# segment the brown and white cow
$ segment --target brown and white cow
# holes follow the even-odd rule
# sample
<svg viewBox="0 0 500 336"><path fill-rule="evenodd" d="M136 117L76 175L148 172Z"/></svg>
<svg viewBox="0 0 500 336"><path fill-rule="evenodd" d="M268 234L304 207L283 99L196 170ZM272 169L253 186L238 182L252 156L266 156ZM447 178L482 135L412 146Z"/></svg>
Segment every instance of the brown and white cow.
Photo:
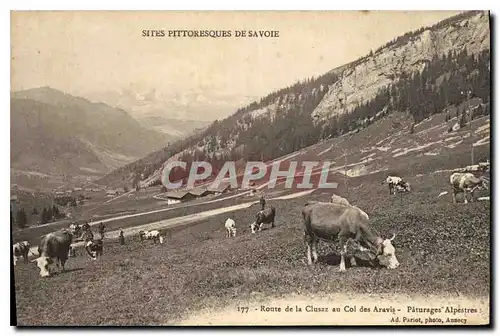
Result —
<svg viewBox="0 0 500 336"><path fill-rule="evenodd" d="M331 241L338 240L340 244L341 252L340 272L345 271L345 257L347 250L347 243L349 239L353 239L369 249L375 257L379 264L390 269L398 268L399 264L395 254L395 249L392 242L396 235L389 239L386 239L376 234L370 226L368 215L360 209L356 207L333 203L315 202L307 202L302 211L304 227L305 239L307 246L307 252L308 264L316 263L318 258L317 251L317 246L318 240ZM353 256L351 260L352 266L356 264Z"/></svg>
<svg viewBox="0 0 500 336"><path fill-rule="evenodd" d="M31 247L28 241L22 241L13 245L13 263L15 267L20 257L23 257L24 263L28 263L28 254L31 252L34 256L33 252L30 251L30 247Z"/></svg>
<svg viewBox="0 0 500 336"><path fill-rule="evenodd" d="M474 200L474 191L477 189L488 188L488 183L487 179L482 176L478 177L471 173L463 173L455 172L450 177L450 183L452 187L452 191L453 203L456 203L456 196L459 192L464 194L464 203L467 204L467 192L469 192L471 196L471 202L475 201Z"/></svg>
<svg viewBox="0 0 500 336"><path fill-rule="evenodd" d="M63 272L65 263L68 258L68 252L69 252L73 237L71 233L67 230L65 229L48 234L41 239L38 249L39 257L31 262L35 262L40 270L40 277L46 277L51 275L51 268L55 259L57 268L61 265Z"/></svg>
<svg viewBox="0 0 500 336"><path fill-rule="evenodd" d="M102 239L96 239L94 240L90 240L86 242L85 246L85 250L90 258L90 259L95 261L96 260L103 255L103 243Z"/></svg>

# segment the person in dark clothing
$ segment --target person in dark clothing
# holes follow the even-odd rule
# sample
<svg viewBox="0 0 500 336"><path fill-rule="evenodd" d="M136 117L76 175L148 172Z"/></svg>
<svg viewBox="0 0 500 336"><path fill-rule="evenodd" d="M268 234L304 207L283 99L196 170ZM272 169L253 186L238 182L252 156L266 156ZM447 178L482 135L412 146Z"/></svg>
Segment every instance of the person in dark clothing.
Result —
<svg viewBox="0 0 500 336"><path fill-rule="evenodd" d="M99 234L100 234L102 240L104 237L104 233L105 235L106 228L104 224L104 223L101 222L99 225L98 230L99 230Z"/></svg>
<svg viewBox="0 0 500 336"><path fill-rule="evenodd" d="M89 231L90 230L90 226L88 222L84 223L86 224L83 224L81 228L83 232Z"/></svg>
<svg viewBox="0 0 500 336"><path fill-rule="evenodd" d="M261 210L264 210L265 208L266 201L264 195L262 195L260 199Z"/></svg>
<svg viewBox="0 0 500 336"><path fill-rule="evenodd" d="M121 245L124 245L125 243L124 234L123 229L120 229L119 236L119 241Z"/></svg>

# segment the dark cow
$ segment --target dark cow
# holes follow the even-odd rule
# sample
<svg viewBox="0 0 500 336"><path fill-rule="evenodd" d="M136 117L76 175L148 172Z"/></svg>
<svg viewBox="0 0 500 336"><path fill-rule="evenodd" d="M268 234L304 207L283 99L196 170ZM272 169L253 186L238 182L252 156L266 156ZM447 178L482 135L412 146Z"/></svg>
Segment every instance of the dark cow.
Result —
<svg viewBox="0 0 500 336"><path fill-rule="evenodd" d="M59 269L59 263L64 272L64 266L68 256L73 237L71 233L67 230L65 229L48 234L41 239L38 249L39 257L32 261L36 263L40 270L40 277L46 277L51 275L51 266L54 262L55 258L57 268Z"/></svg>
<svg viewBox="0 0 500 336"><path fill-rule="evenodd" d="M271 224L272 229L273 228L275 227L275 219L276 211L275 207L271 207L264 210L259 211L256 216L256 221L250 225L250 227L253 234L257 231L261 231L262 224Z"/></svg>
<svg viewBox="0 0 500 336"><path fill-rule="evenodd" d="M91 260L96 260L103 255L103 243L102 239L96 239L94 240L90 240L86 242L85 246L85 250L89 256Z"/></svg>
<svg viewBox="0 0 500 336"><path fill-rule="evenodd" d="M315 202L307 202L302 211L304 223L305 240L307 245L307 251L308 265L317 261L318 256L316 251L318 240L333 241L337 238L340 244L341 254L340 271L345 271L345 258L348 240L353 239L361 244L361 246L367 246L371 252L378 260L379 264L393 270L398 267L399 263L395 255L395 249L391 242L394 239L395 235L390 239L385 239L374 233L370 226L368 216L363 211L356 207L333 203ZM352 266L357 264L352 256L351 261Z"/></svg>
<svg viewBox="0 0 500 336"><path fill-rule="evenodd" d="M28 241L22 241L13 245L13 263L15 267L19 258L22 257L25 263L28 263L28 254L31 252L34 256L33 252L30 251L30 247L31 247Z"/></svg>

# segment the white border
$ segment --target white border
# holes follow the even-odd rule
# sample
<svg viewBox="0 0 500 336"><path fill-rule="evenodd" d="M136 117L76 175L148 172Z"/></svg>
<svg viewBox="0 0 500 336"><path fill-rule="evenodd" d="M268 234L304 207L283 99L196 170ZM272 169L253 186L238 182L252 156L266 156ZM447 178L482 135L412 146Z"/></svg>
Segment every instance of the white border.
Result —
<svg viewBox="0 0 500 336"><path fill-rule="evenodd" d="M7 221L8 215L7 205L9 201L7 191L10 187L10 155L9 151L10 137L9 100L10 81L10 10L129 10L297 10L359 10L363 9L378 10L467 10L476 9L491 10L492 15L497 14L498 1L470 1L456 0L452 2L421 0L413 3L401 1L329 1L309 0L305 1L291 0L273 3L268 0L252 0L247 3L232 1L225 2L220 0L202 1L185 0L176 2L143 0L137 1L120 0L115 2L102 0L72 1L43 1L3 1L0 6L6 7L1 13L0 21L3 29L0 29L2 44L1 63L5 69L2 73L2 87L1 94L3 110L0 114L2 130L0 134L2 142L2 157L6 158L2 166L1 192L2 225L4 245L3 264L6 270L11 261L7 249L9 244L10 226ZM5 299L2 303L2 319L1 328L9 334L16 332L15 328L7 327L10 323L10 301ZM0 279L4 292L10 296L10 279L5 276ZM290 332L289 330L277 329L272 331L256 331L260 336L275 332ZM384 330L369 330L369 334L379 334L388 332ZM497 142L494 135L495 151L495 157L499 157ZM227 330L223 332L236 332L247 333L252 331L246 330ZM493 43L498 43L498 35L492 32L494 39ZM493 87L493 99L497 98L497 89ZM212 330L205 333L218 334L221 330ZM93 331L99 334L104 334L110 330ZM496 248L495 260L499 261L498 248ZM134 331L133 334L142 334L147 331ZM497 204L496 189L494 194L494 204ZM495 294L499 292L497 280L495 284L496 289ZM74 331L70 330L61 332L66 335ZM495 65L496 72L492 75L496 78L498 62ZM179 333L179 331L168 330L167 333ZM499 237L494 224L495 236ZM310 330L299 331L305 334ZM362 331L349 331L357 334ZM499 318L494 318L497 324ZM428 329L423 332L433 332ZM330 332L334 331L326 330L322 332ZM495 295L494 301L498 302ZM469 332L467 329L461 332ZM496 312L499 310L497 305Z"/></svg>

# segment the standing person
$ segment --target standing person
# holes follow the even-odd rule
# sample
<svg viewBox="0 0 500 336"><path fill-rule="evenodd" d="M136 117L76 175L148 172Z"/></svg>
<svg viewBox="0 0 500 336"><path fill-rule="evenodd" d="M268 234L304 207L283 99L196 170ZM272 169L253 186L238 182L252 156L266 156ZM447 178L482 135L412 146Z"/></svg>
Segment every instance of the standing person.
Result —
<svg viewBox="0 0 500 336"><path fill-rule="evenodd" d="M260 199L261 210L264 210L265 208L265 206L266 202L265 197L263 193Z"/></svg>
<svg viewBox="0 0 500 336"><path fill-rule="evenodd" d="M94 236L91 230L90 229L83 231L83 239L86 244L89 241L93 241L94 237Z"/></svg>
<svg viewBox="0 0 500 336"><path fill-rule="evenodd" d="M102 240L104 237L104 236L106 229L105 225L102 221L99 225L98 230L99 230L99 234L100 234Z"/></svg>
<svg viewBox="0 0 500 336"><path fill-rule="evenodd" d="M119 241L121 245L124 245L125 243L124 234L123 229L120 228L119 235Z"/></svg>
<svg viewBox="0 0 500 336"><path fill-rule="evenodd" d="M85 224L82 225L82 231L85 232L90 230L90 226L87 220L85 223Z"/></svg>

